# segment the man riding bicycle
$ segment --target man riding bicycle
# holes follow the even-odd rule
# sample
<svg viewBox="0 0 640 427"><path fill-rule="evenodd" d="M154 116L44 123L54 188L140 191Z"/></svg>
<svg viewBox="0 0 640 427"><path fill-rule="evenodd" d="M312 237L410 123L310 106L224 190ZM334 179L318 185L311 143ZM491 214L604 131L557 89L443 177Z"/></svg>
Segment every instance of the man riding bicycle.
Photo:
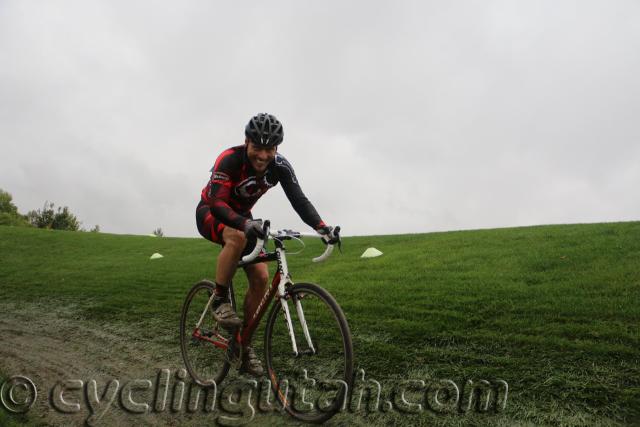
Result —
<svg viewBox="0 0 640 427"><path fill-rule="evenodd" d="M324 223L311 203L304 195L290 163L277 151L277 147L283 140L283 126L272 114L261 113L251 118L245 129L245 144L227 149L219 155L211 171L211 178L202 191L201 198L196 210L196 219L198 230L203 237L223 247L218 257L215 281L214 316L220 327L232 331L244 324L231 305L228 290L240 258L253 250L257 238L264 238L262 221L253 219L251 209L262 195L280 182L292 206L303 221L323 236L324 242L335 243L333 229ZM269 273L266 263L244 266L249 285L244 304L244 318L247 323L250 313L254 312L267 289ZM263 375L263 368L253 349L247 345L243 352L242 371L257 376Z"/></svg>

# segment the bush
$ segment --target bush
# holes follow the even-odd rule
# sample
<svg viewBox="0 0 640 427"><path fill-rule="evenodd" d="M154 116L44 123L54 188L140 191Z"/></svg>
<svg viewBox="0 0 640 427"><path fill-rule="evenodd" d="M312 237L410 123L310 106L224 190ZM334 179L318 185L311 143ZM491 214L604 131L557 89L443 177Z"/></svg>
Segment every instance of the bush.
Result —
<svg viewBox="0 0 640 427"><path fill-rule="evenodd" d="M15 226L30 226L30 225L26 218L21 215L12 215L8 213L4 212L0 212L0 225Z"/></svg>
<svg viewBox="0 0 640 427"><path fill-rule="evenodd" d="M17 207L13 204L12 199L12 195L4 190L0 189L0 212L9 214L13 215L17 215Z"/></svg>
<svg viewBox="0 0 640 427"><path fill-rule="evenodd" d="M158 229L153 230L153 234L157 237L163 237L163 232L161 228L156 228Z"/></svg>
<svg viewBox="0 0 640 427"><path fill-rule="evenodd" d="M0 225L21 226L30 226L26 216L19 214L17 208L12 201L12 195L4 190L0 189Z"/></svg>
<svg viewBox="0 0 640 427"><path fill-rule="evenodd" d="M30 211L25 215L21 215L12 200L12 195L4 190L0 189L0 225L21 226L34 226L40 228L45 228L62 230L79 231L81 223L74 214L71 213L68 207L58 207L56 212L53 203L46 201L42 209ZM99 226L96 226L92 231L99 232Z"/></svg>
<svg viewBox="0 0 640 427"><path fill-rule="evenodd" d="M80 221L69 210L68 206L58 207L57 212L54 209L54 203L46 201L42 210L30 211L27 215L29 222L35 227L61 230L78 231L80 227Z"/></svg>

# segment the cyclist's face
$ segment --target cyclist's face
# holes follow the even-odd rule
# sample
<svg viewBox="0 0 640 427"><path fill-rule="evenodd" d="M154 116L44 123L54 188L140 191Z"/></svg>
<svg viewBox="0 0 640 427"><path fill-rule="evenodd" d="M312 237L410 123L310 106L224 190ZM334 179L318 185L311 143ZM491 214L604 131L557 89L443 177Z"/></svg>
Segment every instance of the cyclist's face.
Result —
<svg viewBox="0 0 640 427"><path fill-rule="evenodd" d="M247 139L245 143L247 151L247 156L252 166L257 172L261 173L265 171L267 167L273 160L277 151L277 147L269 147L257 145Z"/></svg>

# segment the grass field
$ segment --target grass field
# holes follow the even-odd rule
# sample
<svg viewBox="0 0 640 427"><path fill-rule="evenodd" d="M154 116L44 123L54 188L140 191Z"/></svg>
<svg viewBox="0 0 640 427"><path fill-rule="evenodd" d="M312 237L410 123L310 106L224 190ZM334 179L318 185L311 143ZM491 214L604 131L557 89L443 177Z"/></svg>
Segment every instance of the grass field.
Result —
<svg viewBox="0 0 640 427"><path fill-rule="evenodd" d="M357 367L382 384L384 400L398 401L392 389L415 379L406 400L423 404L422 410L401 409L346 412L332 420L336 425L402 423L433 425L640 425L640 222L567 225L408 235L345 238L342 254L337 253L324 264L313 264L308 260L322 251L321 242L308 241L306 251L288 258L294 281L319 282L335 296L346 314L352 330ZM178 324L181 305L189 287L201 278L214 276L216 247L203 239L165 238L55 231L1 226L0 231L0 297L4 305L3 324L9 331L12 318L23 310L23 320L47 312L64 329L66 322L89 330L103 329L116 335L121 345L137 345L136 357L121 363L143 364L152 374L165 357L179 364ZM467 411L456 405L441 412L429 406L429 386L443 380L454 381L464 397L466 381L505 381L509 385L506 407L492 404L487 412L474 407ZM9 377L20 363L9 363L5 353L0 364L0 374ZM361 259L359 254L372 245L385 254L374 259ZM254 423L277 423L284 416L258 415ZM246 288L246 280L240 274L235 279L241 296ZM41 415L29 413L29 421L36 424L44 422ZM156 251L164 255L164 259L149 261L149 256ZM0 424L8 417L0 408ZM109 369L95 369L108 377ZM56 332L45 328L42 337ZM77 358L83 358L82 348L77 349ZM177 423L169 415L166 423Z"/></svg>

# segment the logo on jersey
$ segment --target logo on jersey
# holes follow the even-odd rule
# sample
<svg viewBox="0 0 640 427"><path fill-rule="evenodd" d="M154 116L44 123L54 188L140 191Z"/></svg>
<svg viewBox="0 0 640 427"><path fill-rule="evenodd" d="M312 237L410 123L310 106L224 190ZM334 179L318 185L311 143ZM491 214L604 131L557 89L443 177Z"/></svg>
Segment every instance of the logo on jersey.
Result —
<svg viewBox="0 0 640 427"><path fill-rule="evenodd" d="M227 174L220 172L213 171L211 178L211 181L228 181L231 179L230 178Z"/></svg>
<svg viewBox="0 0 640 427"><path fill-rule="evenodd" d="M293 183L297 184L297 180L294 172L291 166L287 160L282 156L278 154L276 154L275 159L275 163L279 166L283 167L284 168L289 172L291 179Z"/></svg>
<svg viewBox="0 0 640 427"><path fill-rule="evenodd" d="M267 174L262 179L259 186L255 176L250 177L244 180L238 184L235 188L235 193L240 196L244 198L257 198L264 194L267 190L273 186L267 179Z"/></svg>

